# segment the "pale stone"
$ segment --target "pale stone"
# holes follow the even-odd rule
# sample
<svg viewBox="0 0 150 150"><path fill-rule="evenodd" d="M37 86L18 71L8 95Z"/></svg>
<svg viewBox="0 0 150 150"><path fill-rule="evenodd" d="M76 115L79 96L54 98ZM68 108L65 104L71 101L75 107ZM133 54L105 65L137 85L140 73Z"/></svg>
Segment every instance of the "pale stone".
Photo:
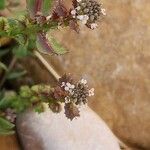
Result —
<svg viewBox="0 0 150 150"><path fill-rule="evenodd" d="M26 150L32 149L32 150L36 149L37 150L118 150L120 149L117 140L113 134L104 122L104 121L97 116L90 108L86 107L80 109L80 112L81 116L77 118L76 118L72 121L71 121L65 117L63 110L60 114L55 114L49 110L41 114L40 114L33 112L28 112L21 115L17 120L17 129L22 145L23 143L23 148Z"/></svg>

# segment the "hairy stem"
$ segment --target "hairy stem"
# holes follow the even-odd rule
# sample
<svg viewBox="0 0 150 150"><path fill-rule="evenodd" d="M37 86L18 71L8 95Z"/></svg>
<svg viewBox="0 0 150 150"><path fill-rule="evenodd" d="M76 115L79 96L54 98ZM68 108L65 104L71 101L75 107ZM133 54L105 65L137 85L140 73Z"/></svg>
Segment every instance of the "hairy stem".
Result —
<svg viewBox="0 0 150 150"><path fill-rule="evenodd" d="M38 51L34 51L35 56L39 59L46 68L54 77L57 81L59 80L60 76L53 68L46 60Z"/></svg>

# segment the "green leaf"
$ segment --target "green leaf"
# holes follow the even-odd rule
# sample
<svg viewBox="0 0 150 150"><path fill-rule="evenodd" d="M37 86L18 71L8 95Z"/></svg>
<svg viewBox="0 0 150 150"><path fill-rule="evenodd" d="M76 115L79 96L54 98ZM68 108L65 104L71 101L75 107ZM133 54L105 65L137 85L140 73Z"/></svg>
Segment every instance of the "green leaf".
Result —
<svg viewBox="0 0 150 150"><path fill-rule="evenodd" d="M7 135L11 135L15 133L15 131L14 130L10 130L0 129L0 135L6 136Z"/></svg>
<svg viewBox="0 0 150 150"><path fill-rule="evenodd" d="M18 58L20 58L28 56L30 53L28 50L27 46L25 45L19 45L19 46L14 48L13 50L13 54Z"/></svg>
<svg viewBox="0 0 150 150"><path fill-rule="evenodd" d="M5 0L0 0L0 9L4 9L5 7Z"/></svg>
<svg viewBox="0 0 150 150"><path fill-rule="evenodd" d="M7 120L1 117L0 118L0 135L10 135L15 133L13 129L13 128L16 126Z"/></svg>
<svg viewBox="0 0 150 150"><path fill-rule="evenodd" d="M4 69L2 70L8 71L8 69L6 65L4 63L0 62L0 69Z"/></svg>
<svg viewBox="0 0 150 150"><path fill-rule="evenodd" d="M53 0L43 0L42 9L43 16L44 15L46 16L49 15L49 13L52 7L52 4Z"/></svg>
<svg viewBox="0 0 150 150"><path fill-rule="evenodd" d="M43 12L41 13L45 16L49 15L49 13L52 7L52 4L53 0L27 0L27 7L31 16L32 17L36 16L35 15L38 11Z"/></svg>
<svg viewBox="0 0 150 150"><path fill-rule="evenodd" d="M31 16L34 16L35 14L35 4L36 0L27 0L27 9L28 9Z"/></svg>
<svg viewBox="0 0 150 150"><path fill-rule="evenodd" d="M11 92L7 93L7 95L3 96L3 97L0 101L0 109L5 109L11 106L12 102L16 99L16 94L13 92L9 93Z"/></svg>
<svg viewBox="0 0 150 150"><path fill-rule="evenodd" d="M15 79L25 75L27 73L24 69L24 71L16 72L12 72L8 74L7 79Z"/></svg>
<svg viewBox="0 0 150 150"><path fill-rule="evenodd" d="M48 39L51 44L52 48L53 48L55 53L60 55L64 54L68 52L61 44L56 41L53 37L49 36Z"/></svg>
<svg viewBox="0 0 150 150"><path fill-rule="evenodd" d="M12 129L16 126L15 125L5 119L4 118L0 117L0 129L4 129L7 130Z"/></svg>

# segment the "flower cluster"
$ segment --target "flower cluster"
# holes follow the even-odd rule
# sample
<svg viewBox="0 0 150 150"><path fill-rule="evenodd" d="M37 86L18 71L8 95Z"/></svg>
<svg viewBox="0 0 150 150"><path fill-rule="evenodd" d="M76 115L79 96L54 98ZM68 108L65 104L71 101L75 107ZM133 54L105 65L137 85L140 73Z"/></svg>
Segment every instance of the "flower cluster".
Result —
<svg viewBox="0 0 150 150"><path fill-rule="evenodd" d="M79 111L77 106L79 105L83 105L87 103L88 101L88 97L93 96L94 94L94 88L92 88L90 89L87 84L87 81L84 79L79 80L78 82L74 82L71 77L71 75L64 75L59 81L59 86L61 89L65 94L62 95L65 97L62 97L65 104L65 113L67 117L68 118L72 120L74 118L78 116L79 116Z"/></svg>
<svg viewBox="0 0 150 150"><path fill-rule="evenodd" d="M81 21L81 22L89 27L89 28L94 29L98 26L96 23L98 19L99 19L101 15L106 15L105 10L106 9L101 8L101 4L100 4L97 2L93 0L74 0L73 4L74 8L75 9L72 9L70 13L71 13L72 17L76 19Z"/></svg>
<svg viewBox="0 0 150 150"><path fill-rule="evenodd" d="M87 81L84 79L79 80L81 81L75 82L71 82L71 83L68 81L62 81L62 79L60 85L62 89L66 92L67 92L67 93L64 99L65 101L65 103L69 103L71 102L77 105L86 104L88 100L87 101L88 97L95 95L94 94L94 90L93 88L91 89L90 90L87 84Z"/></svg>

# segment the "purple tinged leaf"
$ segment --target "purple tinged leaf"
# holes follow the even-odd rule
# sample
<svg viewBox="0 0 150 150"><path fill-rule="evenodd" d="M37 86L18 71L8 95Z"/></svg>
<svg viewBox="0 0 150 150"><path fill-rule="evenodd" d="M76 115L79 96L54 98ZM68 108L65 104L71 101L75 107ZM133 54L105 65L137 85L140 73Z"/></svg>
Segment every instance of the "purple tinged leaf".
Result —
<svg viewBox="0 0 150 150"><path fill-rule="evenodd" d="M41 51L43 53L50 54L55 53L47 38L46 37L45 33L38 33L37 38L36 44L39 51Z"/></svg>
<svg viewBox="0 0 150 150"><path fill-rule="evenodd" d="M54 10L52 17L54 19L59 19L61 17L65 18L65 16L66 18L68 14L68 10L67 9L62 2L62 1L59 0L57 6L56 4L56 8Z"/></svg>

